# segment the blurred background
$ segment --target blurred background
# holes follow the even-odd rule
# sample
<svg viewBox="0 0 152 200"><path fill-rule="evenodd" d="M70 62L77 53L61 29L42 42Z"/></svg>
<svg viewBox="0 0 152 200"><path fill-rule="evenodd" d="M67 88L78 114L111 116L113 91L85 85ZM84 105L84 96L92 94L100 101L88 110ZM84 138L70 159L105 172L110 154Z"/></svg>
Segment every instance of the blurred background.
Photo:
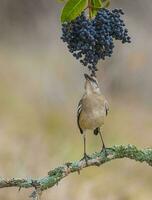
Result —
<svg viewBox="0 0 152 200"><path fill-rule="evenodd" d="M8 178L13 177L33 177L35 178L45 176L49 170L65 162L81 159L83 150L83 141L76 124L76 109L78 101L83 93L84 79L83 74L86 70L68 51L64 43L60 40L61 30L61 25L59 19L62 4L52 0L0 0L0 119L0 176ZM98 64L98 77L100 85L110 104L110 113L106 120L104 131L104 137L105 143L109 146L116 144L134 144L141 148L152 147L152 75L152 22L151 18L152 8L151 0L136 0L132 1L126 0L112 0L111 7L116 7L123 8L126 14L125 21L129 30L132 40L131 44L123 45L118 41L112 59L107 60ZM80 176L73 174L60 182L58 186L44 192L43 199L80 200L135 200L133 199L144 200L151 199L152 193L151 187L152 181L152 177L151 168L145 164L141 164L125 159L123 160L116 160L106 164L99 168L89 168L82 171ZM22 190L18 192L17 188L0 189L0 200L11 200L28 199L29 190ZM99 151L101 146L99 138L88 133L88 153Z"/></svg>

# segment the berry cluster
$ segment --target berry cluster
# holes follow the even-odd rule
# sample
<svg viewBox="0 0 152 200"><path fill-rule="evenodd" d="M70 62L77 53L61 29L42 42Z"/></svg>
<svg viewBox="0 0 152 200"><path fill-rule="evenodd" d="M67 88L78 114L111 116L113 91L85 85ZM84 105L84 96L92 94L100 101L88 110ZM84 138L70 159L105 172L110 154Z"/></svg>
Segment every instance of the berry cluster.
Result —
<svg viewBox="0 0 152 200"><path fill-rule="evenodd" d="M61 39L66 42L69 50L73 55L77 59L85 66L88 66L89 70L93 72L97 71L96 65L100 59L105 59L105 57L111 57L112 53L113 53L114 43L113 39L119 40L123 43L130 43L131 39L128 35L128 31L125 27L125 24L121 17L124 13L121 9L115 9L111 11L104 8L105 9L100 9L94 19L88 19L82 11L81 15L74 20L73 21L62 24L62 35Z"/></svg>

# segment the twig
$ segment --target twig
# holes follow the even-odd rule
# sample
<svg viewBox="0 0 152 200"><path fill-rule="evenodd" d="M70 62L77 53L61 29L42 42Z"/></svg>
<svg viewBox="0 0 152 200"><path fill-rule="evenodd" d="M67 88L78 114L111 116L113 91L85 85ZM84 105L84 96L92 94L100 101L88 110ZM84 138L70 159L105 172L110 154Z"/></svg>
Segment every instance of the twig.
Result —
<svg viewBox="0 0 152 200"><path fill-rule="evenodd" d="M89 14L89 19L91 19L92 15L92 4L91 0L88 0L88 4Z"/></svg>
<svg viewBox="0 0 152 200"><path fill-rule="evenodd" d="M130 145L125 146L123 145L118 145L110 148L106 148L106 152L107 154L105 156L105 152L102 152L94 153L88 157L91 157L88 161L87 166L85 161L81 161L69 162L62 165L48 172L48 175L45 177L37 179L25 178L24 179L20 178L14 178L9 180L2 178L0 178L0 188L10 187L29 188L33 187L36 190L30 196L34 199L40 200L41 198L42 191L52 187L57 184L62 179L67 176L71 173L76 172L80 173L80 171L84 168L92 166L99 166L105 163L115 159L127 158L132 159L136 161L142 162L146 162L148 165L152 166L152 148L148 148L140 150L136 146Z"/></svg>

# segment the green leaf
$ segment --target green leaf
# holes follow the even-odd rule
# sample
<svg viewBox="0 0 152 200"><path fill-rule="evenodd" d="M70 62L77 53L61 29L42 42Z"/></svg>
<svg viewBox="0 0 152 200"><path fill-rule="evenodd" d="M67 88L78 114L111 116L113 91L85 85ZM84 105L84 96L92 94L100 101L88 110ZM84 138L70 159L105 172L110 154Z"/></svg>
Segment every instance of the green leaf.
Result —
<svg viewBox="0 0 152 200"><path fill-rule="evenodd" d="M96 8L101 8L103 3L102 2L101 0L92 0L93 2L93 6Z"/></svg>
<svg viewBox="0 0 152 200"><path fill-rule="evenodd" d="M101 0L103 5L103 8L105 8L109 7L110 3L110 0Z"/></svg>
<svg viewBox="0 0 152 200"><path fill-rule="evenodd" d="M101 0L92 0L91 3L93 7L92 10L92 16L94 17L97 13L99 9L103 7Z"/></svg>
<svg viewBox="0 0 152 200"><path fill-rule="evenodd" d="M68 0L63 9L61 15L61 21L62 23L67 22L73 20L80 15L83 10L85 9L87 2L87 0Z"/></svg>
<svg viewBox="0 0 152 200"><path fill-rule="evenodd" d="M92 16L93 17L97 14L98 10L102 8L107 8L110 4L110 0L91 0L92 7L93 7L91 11L93 12L91 12Z"/></svg>

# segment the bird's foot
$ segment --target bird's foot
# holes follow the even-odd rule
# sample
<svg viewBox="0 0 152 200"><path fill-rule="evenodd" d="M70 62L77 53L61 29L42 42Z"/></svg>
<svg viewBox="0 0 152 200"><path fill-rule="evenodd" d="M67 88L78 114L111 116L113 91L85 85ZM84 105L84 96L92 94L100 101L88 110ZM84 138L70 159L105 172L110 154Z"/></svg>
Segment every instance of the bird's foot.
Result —
<svg viewBox="0 0 152 200"><path fill-rule="evenodd" d="M88 156L85 152L84 155L82 159L79 161L85 161L86 163L87 166L88 164L88 160L92 159L90 158L92 157Z"/></svg>
<svg viewBox="0 0 152 200"><path fill-rule="evenodd" d="M101 152L102 154L102 151L105 155L106 158L108 155L107 150L106 152L106 148L107 147L103 146Z"/></svg>

